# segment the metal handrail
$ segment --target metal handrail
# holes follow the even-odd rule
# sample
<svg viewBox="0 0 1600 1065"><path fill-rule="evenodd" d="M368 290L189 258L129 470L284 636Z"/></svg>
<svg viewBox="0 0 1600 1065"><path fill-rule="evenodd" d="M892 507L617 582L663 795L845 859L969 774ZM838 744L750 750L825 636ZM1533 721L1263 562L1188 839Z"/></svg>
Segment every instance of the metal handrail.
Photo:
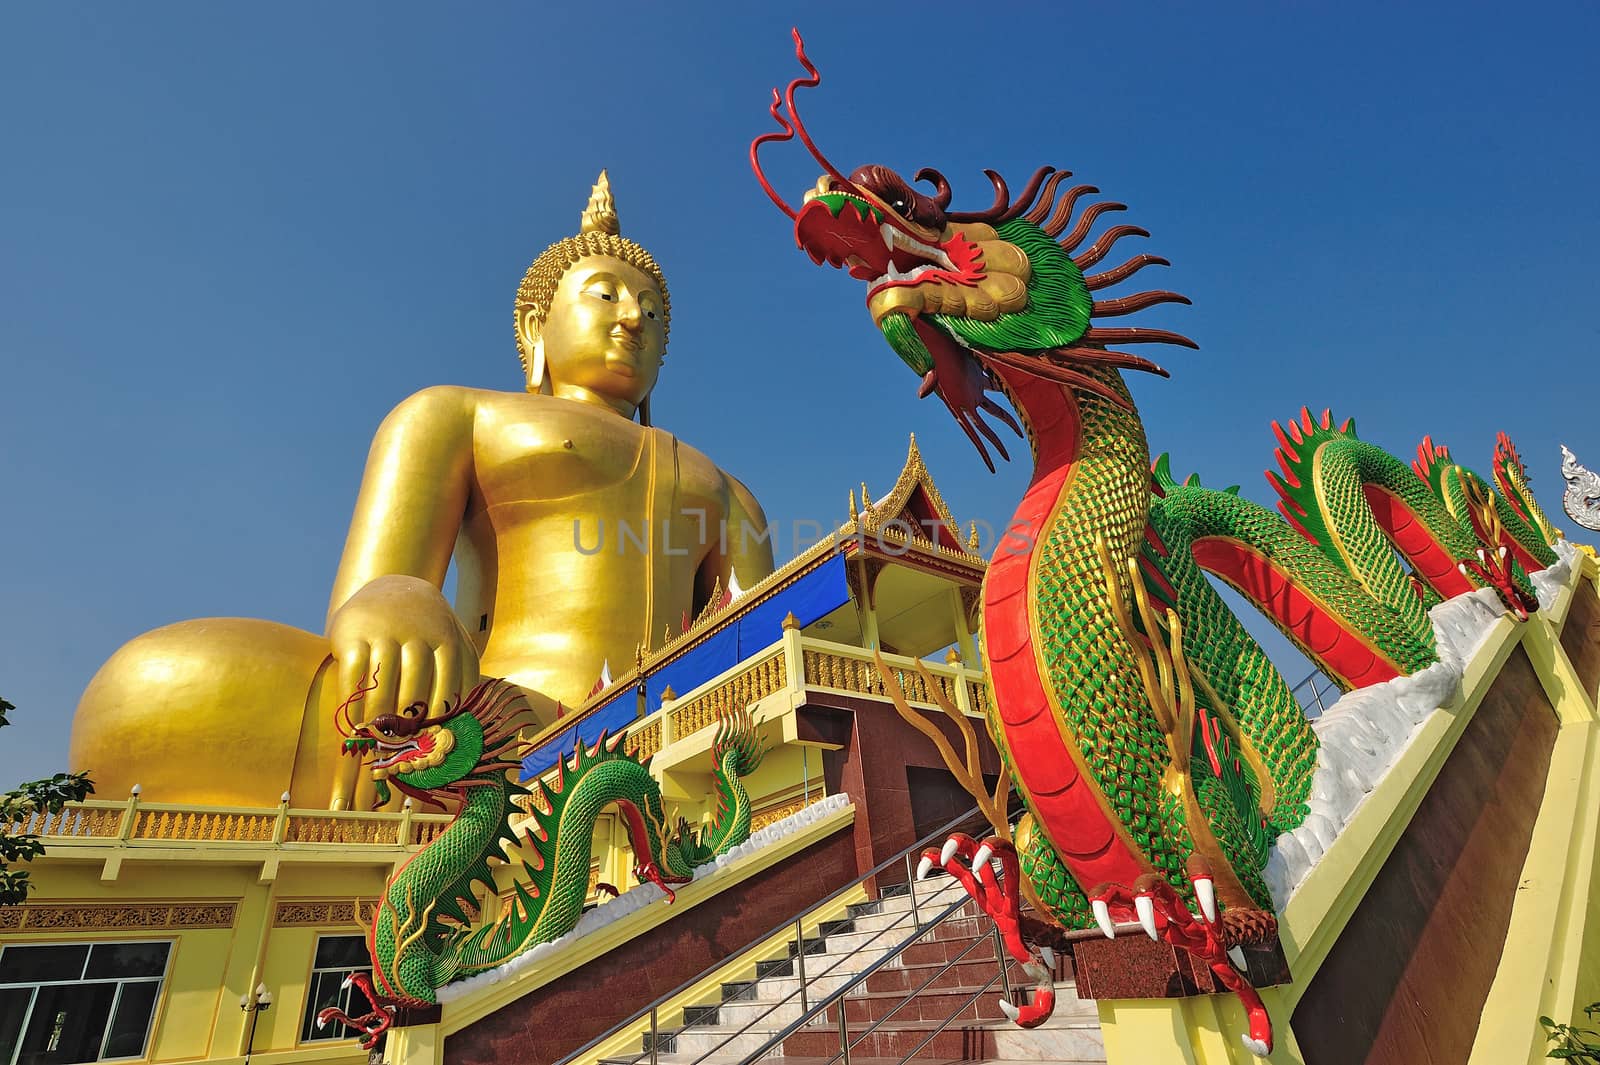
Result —
<svg viewBox="0 0 1600 1065"><path fill-rule="evenodd" d="M935 918L845 983L749 1054L746 1060L756 1060L778 1047L790 1036L816 1018L825 1015L828 1006L838 1004L841 1050L829 1063L843 1059L843 1065L850 1065L850 1048L881 1025L891 1015L918 995L963 958L983 939L979 936L915 990L908 993L885 1014L853 1040L849 1036L848 1026L844 1013L844 1000L848 993L863 984L872 975L899 957L906 949L967 905L969 899L963 896L944 909ZM955 1010L912 1052L912 1057L955 1020L957 1016L998 982L1010 983L1006 975L1009 962L997 938L997 973Z"/></svg>
<svg viewBox="0 0 1600 1065"><path fill-rule="evenodd" d="M875 1031L900 1010L928 988L983 941L983 937L977 937L915 989L909 992L897 1002L881 1017L872 1023L852 1040L847 1038L841 1048L841 1054L848 1059L848 1050ZM995 982L992 978L985 990Z"/></svg>
<svg viewBox="0 0 1600 1065"><path fill-rule="evenodd" d="M1291 692L1307 717L1313 719L1321 716L1333 703L1324 703L1323 696L1329 692L1338 690L1338 686L1319 669L1313 669L1310 673L1290 688ZM1299 694L1304 689L1309 690L1309 700L1302 700Z"/></svg>
<svg viewBox="0 0 1600 1065"><path fill-rule="evenodd" d="M968 1007L977 1002L979 998L990 990L997 981L1001 981L1005 975L1006 967L1003 959L999 973L980 988L975 991L911 1051L899 1061L898 1065L905 1065L912 1060L936 1037L941 1033ZM845 1065L849 1065L848 1046L841 1053Z"/></svg>
<svg viewBox="0 0 1600 1065"><path fill-rule="evenodd" d="M843 1000L847 993L866 981L869 977L898 957L906 949L967 904L968 899L964 896L951 904L931 921L856 975L773 1036L749 1055L748 1060L755 1060L781 1045L783 1041L817 1017L823 1016L830 1005L838 1004L843 1015Z"/></svg>
<svg viewBox="0 0 1600 1065"><path fill-rule="evenodd" d="M898 863L905 863L909 875L911 855L947 836L956 829L972 821L985 821L982 811L976 805L885 861L796 914L752 939L745 947L719 960L556 1062L556 1065L567 1065L647 1017L652 1018L651 1043L653 1048L659 1030L653 1022L660 1007L792 927L798 928L806 916L832 903L845 894ZM907 878L915 915L916 900L914 877ZM948 909L926 927L931 927L950 913ZM804 938L802 934L798 940L800 950L804 951ZM966 903L964 897L951 910ZM897 951L887 957L896 956Z"/></svg>
<svg viewBox="0 0 1600 1065"><path fill-rule="evenodd" d="M804 963L804 939L802 935L796 940L801 947L796 956L796 966L799 983L797 990L771 1003L768 1008L747 1021L744 1026L730 1034L699 1057L696 1062L716 1053L734 1039L744 1034L789 1001L798 995L803 1014L809 1010L807 995L808 978ZM849 959L862 952L886 933L900 926L909 913L895 920L850 951L838 957L827 969L815 974L816 978L827 976ZM799 920L795 928L799 931Z"/></svg>

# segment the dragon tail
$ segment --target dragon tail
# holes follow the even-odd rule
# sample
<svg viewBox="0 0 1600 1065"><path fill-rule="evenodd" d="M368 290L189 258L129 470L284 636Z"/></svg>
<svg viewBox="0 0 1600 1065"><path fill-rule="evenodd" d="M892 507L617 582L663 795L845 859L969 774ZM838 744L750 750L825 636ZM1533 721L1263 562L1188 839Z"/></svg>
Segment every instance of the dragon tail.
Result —
<svg viewBox="0 0 1600 1065"><path fill-rule="evenodd" d="M748 838L751 830L752 805L741 778L754 772L764 760L766 750L756 730L751 712L747 708L725 714L719 719L711 750L717 802L711 825L702 834L683 826L676 840L678 862L692 866L705 864L720 854Z"/></svg>

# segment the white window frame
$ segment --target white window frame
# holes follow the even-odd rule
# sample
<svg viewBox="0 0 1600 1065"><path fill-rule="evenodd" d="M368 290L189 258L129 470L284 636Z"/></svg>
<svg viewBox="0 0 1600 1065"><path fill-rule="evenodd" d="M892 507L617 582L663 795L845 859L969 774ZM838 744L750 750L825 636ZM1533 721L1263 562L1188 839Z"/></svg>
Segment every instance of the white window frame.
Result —
<svg viewBox="0 0 1600 1065"><path fill-rule="evenodd" d="M22 948L40 946L84 947L84 966L78 979L24 982L8 982L0 979L0 988L30 988L32 993L18 1030L18 1041L11 1054L1 1065L15 1065L31 1022L40 987L75 986L115 983L117 987L110 1004L98 1053L92 1061L136 1061L148 1058L164 985L170 976L176 941L171 939L117 939L86 941L14 941L0 945L0 958L7 948ZM114 946L133 943L144 944L160 943L167 946L167 957L162 973L157 977L127 977L86 979L82 976L95 946ZM144 1036L144 1042L138 1054L112 1058L104 1056L123 991L123 985L131 983L153 983L157 986Z"/></svg>
<svg viewBox="0 0 1600 1065"><path fill-rule="evenodd" d="M330 932L318 934L313 944L312 955L312 966L306 982L305 999L297 1029L297 1045L326 1043L342 1039L355 1039L359 1037L355 1032L342 1031L333 1026L320 1030L309 1024L310 1034L306 1034L309 1018L306 1012L313 1005L312 996L319 974L347 974L372 971L370 963L354 968L343 966L317 967L315 961L317 952L324 939L350 938L361 939L365 945L366 937L355 933ZM362 997L355 987L351 986L343 991L337 1004L348 1015L357 1016L352 1003Z"/></svg>

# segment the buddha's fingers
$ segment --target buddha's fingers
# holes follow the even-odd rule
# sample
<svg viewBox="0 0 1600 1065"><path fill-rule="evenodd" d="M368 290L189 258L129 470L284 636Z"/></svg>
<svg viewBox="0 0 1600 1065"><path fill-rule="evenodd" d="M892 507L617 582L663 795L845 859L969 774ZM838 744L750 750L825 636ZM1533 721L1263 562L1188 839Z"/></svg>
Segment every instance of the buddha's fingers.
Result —
<svg viewBox="0 0 1600 1065"><path fill-rule="evenodd" d="M401 649L399 643L392 639L375 639L370 642L370 665L376 676L376 688L367 698L366 719L371 720L380 715L396 713L399 705L396 700L402 673Z"/></svg>
<svg viewBox="0 0 1600 1065"><path fill-rule="evenodd" d="M339 681L341 698L347 699L370 684L370 647L363 641L341 653L339 661ZM372 716L363 698L349 703L348 713L353 724L367 720Z"/></svg>
<svg viewBox="0 0 1600 1065"><path fill-rule="evenodd" d="M430 700L430 717L441 714L450 706L459 702L461 695L476 683L476 659L469 663L463 661L464 657L454 641L447 641L433 651L433 682ZM474 675L469 680L463 674L469 665Z"/></svg>
<svg viewBox="0 0 1600 1065"><path fill-rule="evenodd" d="M396 704L398 708L407 708L419 704L431 707L430 700L435 687L434 680L435 661L432 647L422 640L409 640L400 648L400 670L396 692Z"/></svg>

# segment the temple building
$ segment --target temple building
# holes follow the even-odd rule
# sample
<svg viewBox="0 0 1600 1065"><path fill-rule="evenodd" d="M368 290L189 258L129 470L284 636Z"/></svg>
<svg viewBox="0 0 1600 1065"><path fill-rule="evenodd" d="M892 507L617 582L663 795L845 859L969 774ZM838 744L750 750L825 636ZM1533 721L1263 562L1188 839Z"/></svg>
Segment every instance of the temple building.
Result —
<svg viewBox="0 0 1600 1065"><path fill-rule="evenodd" d="M316 1012L333 1003L353 1008L344 977L367 968L365 929L387 876L438 836L452 815L419 811L408 801L396 813L301 808L288 795L276 809L145 802L136 789L124 799L96 798L8 829L43 835L50 850L30 867L38 890L24 906L0 909L4 983L0 988L0 1046L14 1050L6 1065L120 1059L355 1063L367 1055L345 1029L316 1026ZM646 757L669 803L692 821L709 820L709 750L719 713L749 709L767 753L749 779L755 833L832 797L851 812L746 858L745 877L774 864L790 868L794 844L822 832L831 862L796 892L766 893L773 914L831 879L853 880L972 805L930 744L899 718L885 695L873 650L903 672L915 703L934 709L911 664L921 658L946 695L982 729L984 689L975 649L976 600L986 564L948 509L913 440L898 479L878 501L851 490L849 518L752 588L717 598L698 619L639 654L636 664L526 743L523 773L552 780L559 760L609 732ZM614 809L598 818L588 904L603 902L602 883L624 892L638 884L626 829ZM688 907L654 906L632 916L654 928ZM566 965L595 960L593 946L579 943ZM985 767L992 780L999 767L984 736ZM895 867L882 878L904 883L907 870ZM54 1021L71 1000L71 1026ZM520 996L544 981L517 983Z"/></svg>

